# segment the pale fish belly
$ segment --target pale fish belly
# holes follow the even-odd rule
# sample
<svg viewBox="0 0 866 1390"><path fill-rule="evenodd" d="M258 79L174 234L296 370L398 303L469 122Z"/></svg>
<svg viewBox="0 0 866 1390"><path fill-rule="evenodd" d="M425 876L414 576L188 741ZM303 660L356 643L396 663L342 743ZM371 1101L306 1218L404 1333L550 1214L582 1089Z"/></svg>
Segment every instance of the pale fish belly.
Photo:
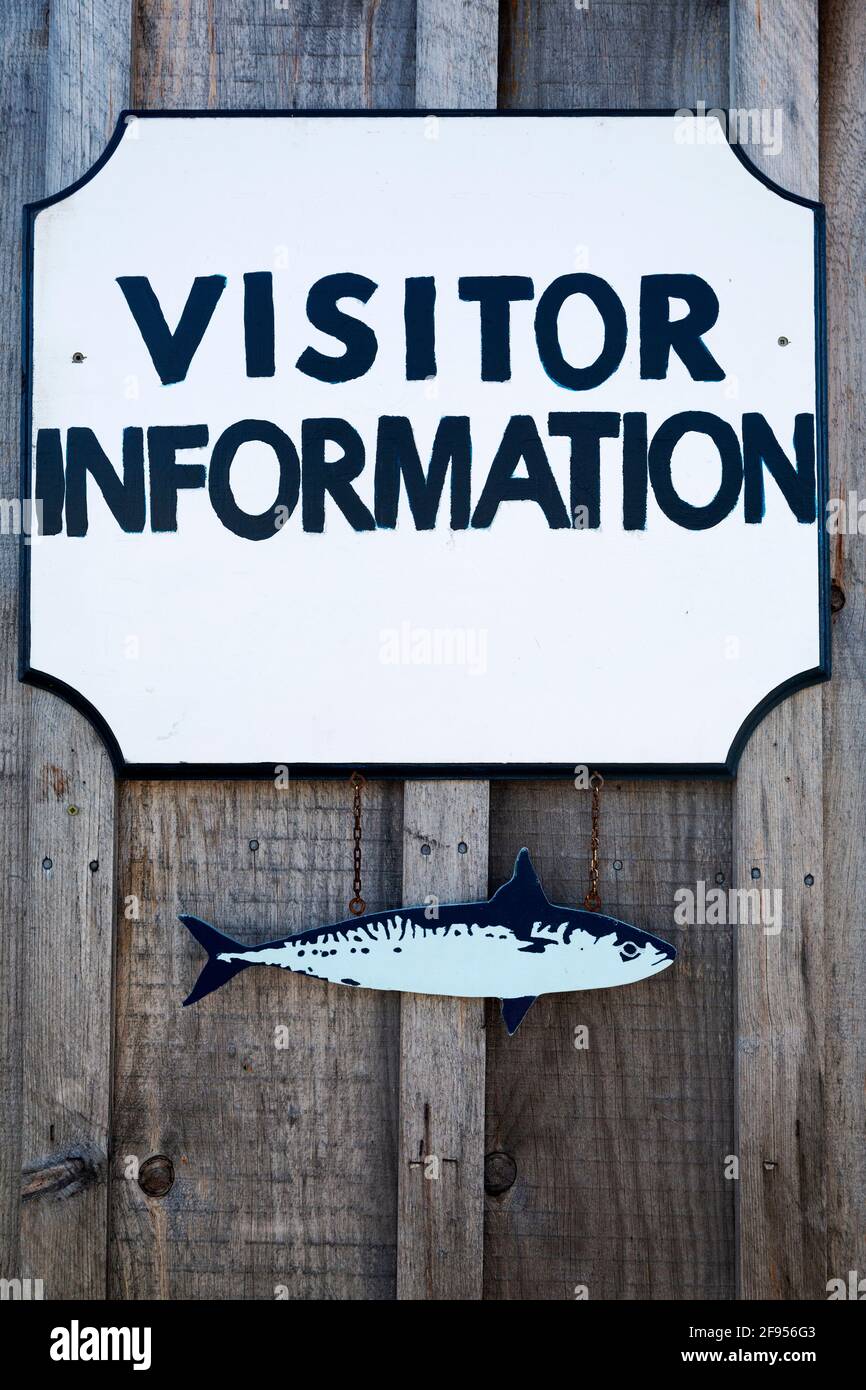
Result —
<svg viewBox="0 0 866 1390"><path fill-rule="evenodd" d="M251 964L267 964L338 983L376 989L459 996L512 998L611 985L611 968L615 963L618 984L643 975L636 962L622 962L613 950L614 933L599 939L579 929L566 933L567 923L534 923L531 949L505 925L452 922L446 925L396 914L372 923L322 932L239 953L226 953L221 959L241 959Z"/></svg>

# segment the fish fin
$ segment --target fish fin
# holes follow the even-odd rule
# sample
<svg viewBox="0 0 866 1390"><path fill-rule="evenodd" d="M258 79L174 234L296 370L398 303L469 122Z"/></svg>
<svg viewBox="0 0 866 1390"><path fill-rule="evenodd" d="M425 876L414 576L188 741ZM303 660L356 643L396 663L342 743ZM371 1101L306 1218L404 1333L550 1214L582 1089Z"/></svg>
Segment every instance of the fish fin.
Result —
<svg viewBox="0 0 866 1390"><path fill-rule="evenodd" d="M511 879L497 890L490 901L501 908L504 904L520 913L530 912L550 905L531 860L528 849L522 848L517 856Z"/></svg>
<svg viewBox="0 0 866 1390"><path fill-rule="evenodd" d="M528 1011L538 996L523 996L518 998L503 999L501 1011L509 1036L513 1036Z"/></svg>
<svg viewBox="0 0 866 1390"><path fill-rule="evenodd" d="M180 920L208 954L208 959L199 976L191 993L183 1002L184 1007L193 1004L226 983L251 963L243 961L222 961L216 958L221 953L229 951L241 951L245 949L242 944L197 917L187 914L180 914Z"/></svg>

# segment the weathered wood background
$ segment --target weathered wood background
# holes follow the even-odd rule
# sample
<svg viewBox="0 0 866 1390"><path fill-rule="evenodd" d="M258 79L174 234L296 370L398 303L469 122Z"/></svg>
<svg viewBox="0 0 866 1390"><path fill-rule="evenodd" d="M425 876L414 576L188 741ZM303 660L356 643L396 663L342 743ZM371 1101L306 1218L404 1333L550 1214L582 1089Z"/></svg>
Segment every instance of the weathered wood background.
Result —
<svg viewBox="0 0 866 1390"><path fill-rule="evenodd" d="M0 1276L42 1278L47 1297L374 1299L413 1298L569 1299L583 1285L591 1298L825 1297L827 1278L866 1273L866 951L864 947L864 537L833 538L835 680L777 709L750 741L737 783L616 784L605 790L602 893L611 910L678 940L679 966L644 987L542 1000L513 1041L479 1005L346 991L316 982L247 974L198 1012L177 1007L198 970L199 953L175 924L179 907L234 925L250 939L342 915L351 875L349 794L342 784L115 784L93 729L54 697L16 685L17 542L2 536L2 739ZM20 370L20 204L69 184L98 156L122 107L695 107L782 108L783 152L749 151L780 182L828 204L831 495L863 490L864 76L866 9L834 0L427 0L17 0L2 13L2 337L2 496L16 496ZM553 898L577 902L586 888L589 802L569 784L377 785L366 796L366 896L374 907L442 887L471 895L504 878L519 845L528 844ZM749 885L754 868L785 896L782 934L671 926L674 889L700 880ZM589 1050L574 1048L576 1026L589 1027ZM725 1177L730 1155L739 1157L739 1179Z"/></svg>

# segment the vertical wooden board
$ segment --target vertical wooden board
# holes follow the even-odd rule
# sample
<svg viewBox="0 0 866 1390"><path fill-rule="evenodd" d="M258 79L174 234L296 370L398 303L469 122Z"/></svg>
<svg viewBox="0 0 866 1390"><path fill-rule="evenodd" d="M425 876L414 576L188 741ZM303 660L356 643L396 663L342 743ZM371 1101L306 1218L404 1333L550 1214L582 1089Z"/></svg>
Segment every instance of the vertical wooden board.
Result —
<svg viewBox="0 0 866 1390"><path fill-rule="evenodd" d="M121 793L117 1002L117 1059L114 1122L112 1253L113 1294L121 1297L346 1299L394 1296L397 998L262 969L249 971L191 1009L180 1008L205 958L176 918L179 910L191 911L250 944L346 916L352 869L351 799L343 782L291 784L282 791L249 783L124 784ZM399 900L401 797L398 784L373 783L364 794L364 889L373 910ZM170 1160L176 1180L166 1195L154 1195L146 1161L162 1155Z"/></svg>
<svg viewBox="0 0 866 1390"><path fill-rule="evenodd" d="M419 107L450 108L466 107L479 109L496 106L499 5L496 0L417 0L415 104Z"/></svg>
<svg viewBox="0 0 866 1390"><path fill-rule="evenodd" d="M726 1299L732 1292L734 1184L724 1176L725 1156L732 1153L731 995L732 937L729 926L674 926L673 915L676 889L730 882L730 799L727 785L689 782L627 784L610 782L603 788L601 814L601 893L605 911L660 935L678 947L678 962L657 979L618 989L541 998L510 1040L491 1006L488 1018L488 1195L485 1253L485 1296L503 1299ZM565 905L580 905L589 883L590 796L568 784L525 783L493 786L491 801L491 881L505 879L518 849L527 844L550 899Z"/></svg>
<svg viewBox="0 0 866 1390"><path fill-rule="evenodd" d="M55 697L37 691L32 702L32 760L29 779L29 847L24 1032L24 1070L22 1256L31 1274L44 1280L46 1295L54 1298L105 1297L108 1206L107 1179L111 1082L115 782L110 762L95 732Z"/></svg>
<svg viewBox="0 0 866 1390"><path fill-rule="evenodd" d="M730 99L728 104L734 109L781 111L781 147L775 152L751 141L746 149L753 161L781 186L811 198L818 198L819 125L818 120L818 0L778 0L772 5L757 6L742 0L730 0Z"/></svg>
<svg viewBox="0 0 866 1390"><path fill-rule="evenodd" d="M783 926L777 935L741 926L737 938L737 1151L740 1162L738 1218L738 1288L742 1298L825 1298L824 1010L825 1000L823 825L822 691L814 687L794 696L770 713L750 739L741 760L734 797L734 880L739 887L781 893ZM818 193L818 77L817 4L791 0L761 8L731 0L731 106L782 111L782 149L776 157L752 142L747 149L752 159L784 186L812 198Z"/></svg>
<svg viewBox="0 0 866 1390"><path fill-rule="evenodd" d="M281 108L316 109L374 107L412 107L414 100L415 0L242 0L213 0L206 5L190 0L138 0L138 41L135 52L136 104L142 107Z"/></svg>
<svg viewBox="0 0 866 1390"><path fill-rule="evenodd" d="M92 0L84 6L80 0L50 0L45 192L49 195L69 185L90 167L103 152L121 111L129 104L131 75L132 13L134 0Z"/></svg>
<svg viewBox="0 0 866 1390"><path fill-rule="evenodd" d="M738 1219L738 1287L741 1298L816 1298L825 1296L823 1057L824 1007L822 927L823 849L821 823L820 697L809 691L773 713L755 733L741 760L733 821L735 885L782 895L782 928L775 936L745 925L737 929L737 1071L736 1150L740 1164Z"/></svg>
<svg viewBox="0 0 866 1390"><path fill-rule="evenodd" d="M866 495L863 460L866 414L863 324L866 320L866 228L863 149L866 134L862 93L866 87L866 8L832 0L821 8L821 195L827 206L828 320L828 378L830 409L830 497L845 500L845 524L830 538L832 575L844 604L833 620L833 680L824 690L824 801L825 949L827 953L827 1080L826 1087L828 1256L826 1277L846 1279L851 1268L866 1273L866 1147L861 1140L866 1128L866 963L862 927L866 917L866 782L863 771L866 761L866 574L864 520L857 510Z"/></svg>
<svg viewBox="0 0 866 1390"><path fill-rule="evenodd" d="M192 1010L179 1010L201 956L175 919L180 908L196 911L252 940L345 916L352 871L351 798L346 783L293 783L282 792L270 784L154 784L124 787L119 853L118 981L111 1266L113 1290L121 1296L348 1298L391 1298L395 1286L397 999L254 971ZM398 106L413 85L414 9L400 4L302 3L288 7L217 0L211 5L140 0L137 10L134 104L141 106L320 107ZM400 793L396 786L370 784L366 794L364 891L372 907L392 905L399 897ZM154 1196L123 1176L125 1155L134 1161L161 1153L172 1159L177 1177L166 1196ZM140 897L140 921L123 918L124 896ZM274 1047L275 1028L286 1026L288 1047Z"/></svg>
<svg viewBox="0 0 866 1390"><path fill-rule="evenodd" d="M484 1001L406 994L401 996L398 1206L398 1298L420 1300L468 1300L481 1298L483 1246ZM489 783L463 782L408 782L405 788L403 840L403 903L444 902L473 902L487 897Z"/></svg>
<svg viewBox="0 0 866 1390"><path fill-rule="evenodd" d="M671 109L694 106L701 99L711 108L725 103L727 75L727 6L718 0L568 0L564 3L540 3L536 0L509 0L501 6L499 104L504 107L530 109L563 108Z"/></svg>
<svg viewBox="0 0 866 1390"><path fill-rule="evenodd" d="M0 875L0 1183L0 1267L5 1278L23 1277L19 1254L22 1146L22 1021L26 941L25 920L27 889L27 778L30 726L30 694L17 681L19 536L5 524L0 535L0 644L3 648L0 675L0 854L4 870ZM0 34L0 112L4 165L3 196L0 207L0 426L6 446L0 454L1 497L12 500L18 496L18 440L21 391L20 304L21 276L21 204L42 194L45 120L45 76L48 40L48 19L44 4L21 2L6 15Z"/></svg>
<svg viewBox="0 0 866 1390"><path fill-rule="evenodd" d="M24 1068L22 1258L30 1271L43 1279L49 1297L100 1297L106 1290L107 1200L106 1176L111 1078L114 840L114 780L110 761L98 735L82 716L53 695L38 692L33 696L28 796L27 937L23 1055ZM99 156L128 97L131 15L130 0L102 0L85 10L71 0L54 0L50 8L47 79L44 193L54 193L76 180ZM69 324L69 352L88 351L88 324Z"/></svg>
<svg viewBox="0 0 866 1390"><path fill-rule="evenodd" d="M624 783L605 789L602 831L606 902L612 911L683 946L676 966L658 980L624 989L543 999L509 1043L489 1019L487 1150L505 1153L517 1166L513 1186L497 1191L514 1171L507 1160L491 1157L485 1250L485 1296L496 1298L570 1298L579 1284L594 1298L729 1298L733 1287L733 1185L722 1176L732 1142L731 1016L733 1005L730 937L727 928L692 928L686 938L671 931L676 888L731 881L729 785ZM691 107L701 99L711 108L724 102L728 75L724 7L699 1L540 7L519 1L504 8L500 47L500 103L510 107ZM551 896L580 903L588 884L589 796L568 786L522 785L495 787L492 805L492 879L500 877L518 847L529 844ZM589 1027L589 1051L574 1048L574 1027ZM601 602L596 621L608 620ZM615 858L624 868L611 877Z"/></svg>
<svg viewBox="0 0 866 1390"><path fill-rule="evenodd" d="M398 1233L398 1298L418 1300L478 1299L482 1296L483 1244L484 1033L481 1002L404 995L401 1002ZM404 901L411 902L432 893L441 901L469 900L486 896L489 787L485 781L406 783L404 818ZM462 0L417 0L416 106L486 109L496 105L498 8L494 0L481 0L469 6ZM419 854L425 844L430 854Z"/></svg>

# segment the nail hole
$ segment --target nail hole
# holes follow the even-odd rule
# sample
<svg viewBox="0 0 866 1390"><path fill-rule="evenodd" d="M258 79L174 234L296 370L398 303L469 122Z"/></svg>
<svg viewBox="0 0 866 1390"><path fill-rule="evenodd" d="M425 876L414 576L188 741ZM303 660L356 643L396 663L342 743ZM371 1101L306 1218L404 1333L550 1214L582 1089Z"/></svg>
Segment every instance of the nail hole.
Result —
<svg viewBox="0 0 866 1390"><path fill-rule="evenodd" d="M457 846L457 852L462 855L468 853L468 847L465 841L461 840Z"/></svg>
<svg viewBox="0 0 866 1390"><path fill-rule="evenodd" d="M761 877L761 871L758 867L753 867L751 871L751 878L754 880L759 880Z"/></svg>
<svg viewBox="0 0 866 1390"><path fill-rule="evenodd" d="M45 857L42 862L42 867L44 871L50 871L53 867L53 862L51 858Z"/></svg>
<svg viewBox="0 0 866 1390"><path fill-rule="evenodd" d="M804 880L805 885L810 887L814 885L815 880L813 875L809 873L805 875Z"/></svg>
<svg viewBox="0 0 866 1390"><path fill-rule="evenodd" d="M71 805L67 808L68 810L68 814L74 816L79 814L79 809L76 805Z"/></svg>
<svg viewBox="0 0 866 1390"><path fill-rule="evenodd" d="M89 861L89 866L90 871L94 873L98 871L99 867L99 861L96 859Z"/></svg>
<svg viewBox="0 0 866 1390"><path fill-rule="evenodd" d="M619 859L615 859L613 862L613 868L616 872L622 870L623 866L623 862Z"/></svg>
<svg viewBox="0 0 866 1390"><path fill-rule="evenodd" d="M715 884L719 885L723 884L725 880L725 875L721 872L717 872L715 876Z"/></svg>
<svg viewBox="0 0 866 1390"><path fill-rule="evenodd" d="M258 851L259 847L259 841L256 839L251 839L249 842L249 849L253 852Z"/></svg>
<svg viewBox="0 0 866 1390"><path fill-rule="evenodd" d="M77 364L81 364L86 360L84 352L76 351L72 355L72 363Z"/></svg>
<svg viewBox="0 0 866 1390"><path fill-rule="evenodd" d="M765 1171L770 1171L774 1170L776 1166L776 1162L771 1160L765 1160L763 1164Z"/></svg>
<svg viewBox="0 0 866 1390"><path fill-rule="evenodd" d="M427 856L431 855L431 849L430 845L425 843L421 845L420 851L422 855Z"/></svg>
<svg viewBox="0 0 866 1390"><path fill-rule="evenodd" d="M780 336L778 339L778 345L782 347L789 345L790 340L785 336Z"/></svg>

